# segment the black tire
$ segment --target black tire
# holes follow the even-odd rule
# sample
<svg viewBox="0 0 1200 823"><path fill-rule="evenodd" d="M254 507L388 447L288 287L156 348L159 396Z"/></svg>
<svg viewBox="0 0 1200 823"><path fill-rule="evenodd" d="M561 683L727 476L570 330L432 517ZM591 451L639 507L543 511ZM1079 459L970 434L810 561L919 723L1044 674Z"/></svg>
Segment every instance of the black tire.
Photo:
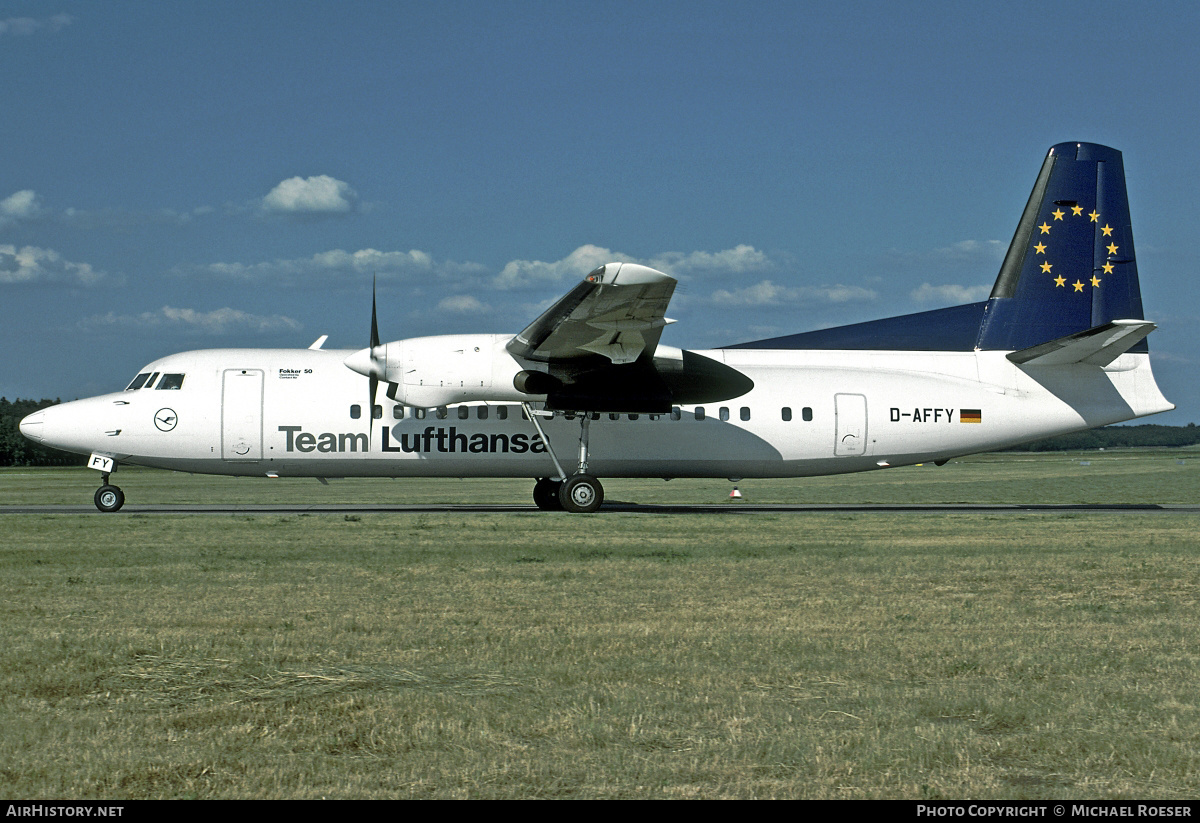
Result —
<svg viewBox="0 0 1200 823"><path fill-rule="evenodd" d="M562 507L558 494L562 482L551 478L542 478L536 481L533 493L534 502L540 510L555 511L561 511Z"/></svg>
<svg viewBox="0 0 1200 823"><path fill-rule="evenodd" d="M574 513L591 513L599 509L603 501L603 487L597 478L584 474L576 474L564 481L558 493L559 502L564 510Z"/></svg>
<svg viewBox="0 0 1200 823"><path fill-rule="evenodd" d="M115 486L106 484L100 487L96 492L94 496L94 502L97 508L102 512L108 513L118 511L123 505L125 501L124 495L121 489Z"/></svg>

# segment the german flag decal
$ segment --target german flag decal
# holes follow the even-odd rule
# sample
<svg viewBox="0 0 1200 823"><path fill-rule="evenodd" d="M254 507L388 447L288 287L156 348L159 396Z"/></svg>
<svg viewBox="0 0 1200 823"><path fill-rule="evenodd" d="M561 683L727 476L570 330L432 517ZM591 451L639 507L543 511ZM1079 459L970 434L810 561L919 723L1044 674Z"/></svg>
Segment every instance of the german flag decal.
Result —
<svg viewBox="0 0 1200 823"><path fill-rule="evenodd" d="M964 409L966 408L960 410L960 423L975 423L977 424L982 422L982 414L980 409Z"/></svg>

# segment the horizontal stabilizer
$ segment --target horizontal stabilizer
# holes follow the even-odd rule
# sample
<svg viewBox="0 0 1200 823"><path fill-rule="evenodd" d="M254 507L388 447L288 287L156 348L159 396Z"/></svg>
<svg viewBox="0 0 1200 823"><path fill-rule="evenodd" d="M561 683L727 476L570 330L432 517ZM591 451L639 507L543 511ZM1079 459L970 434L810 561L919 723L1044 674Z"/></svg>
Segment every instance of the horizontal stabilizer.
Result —
<svg viewBox="0 0 1200 823"><path fill-rule="evenodd" d="M1100 366L1106 366L1145 338L1157 326L1150 321L1125 319L1114 321L1042 344L1010 353L1007 358L1018 365L1035 366L1067 365L1079 363Z"/></svg>

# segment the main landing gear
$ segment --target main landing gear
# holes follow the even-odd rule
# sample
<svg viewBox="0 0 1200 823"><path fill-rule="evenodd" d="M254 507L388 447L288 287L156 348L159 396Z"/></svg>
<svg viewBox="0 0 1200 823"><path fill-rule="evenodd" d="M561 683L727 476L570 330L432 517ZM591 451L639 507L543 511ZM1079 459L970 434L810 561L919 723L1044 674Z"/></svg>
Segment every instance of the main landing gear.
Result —
<svg viewBox="0 0 1200 823"><path fill-rule="evenodd" d="M599 480L591 475L583 474L575 474L564 480L552 478L541 478L536 482L533 493L534 501L539 509L550 511L568 511L574 513L590 513L598 510L603 501L603 489Z"/></svg>
<svg viewBox="0 0 1200 823"><path fill-rule="evenodd" d="M118 487L109 483L110 475L106 473L102 477L102 485L96 492L94 496L94 502L99 511L106 513L115 512L122 508L125 498L123 491Z"/></svg>
<svg viewBox="0 0 1200 823"><path fill-rule="evenodd" d="M603 501L603 488L599 480L588 473L588 442L591 413L581 414L581 428L579 458L579 465L575 473L568 477L557 458L539 422L536 414L527 404L523 404L527 415L537 428L558 473L557 478L545 477L536 481L533 493L534 501L539 509L551 511L563 510L574 513L591 513L599 509Z"/></svg>

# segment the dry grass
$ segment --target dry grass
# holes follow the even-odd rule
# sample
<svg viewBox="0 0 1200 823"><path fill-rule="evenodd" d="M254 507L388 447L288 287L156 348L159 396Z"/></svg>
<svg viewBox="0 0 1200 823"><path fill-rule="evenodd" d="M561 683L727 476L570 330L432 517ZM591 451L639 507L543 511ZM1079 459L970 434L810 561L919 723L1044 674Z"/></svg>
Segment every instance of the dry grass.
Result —
<svg viewBox="0 0 1200 823"><path fill-rule="evenodd" d="M1162 513L806 513L735 517L626 513L584 517L481 513L202 517L0 517L0 794L13 798L332 797L596 797L1189 798L1200 793L1200 701L1197 697L1200 546L1194 515Z"/></svg>

